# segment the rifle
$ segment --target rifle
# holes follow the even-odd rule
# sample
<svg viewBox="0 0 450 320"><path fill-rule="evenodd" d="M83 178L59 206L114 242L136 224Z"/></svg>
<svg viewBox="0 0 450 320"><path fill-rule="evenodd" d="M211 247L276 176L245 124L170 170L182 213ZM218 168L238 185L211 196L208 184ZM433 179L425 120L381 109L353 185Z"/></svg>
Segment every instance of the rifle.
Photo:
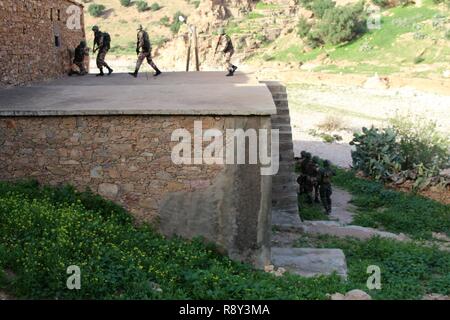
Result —
<svg viewBox="0 0 450 320"><path fill-rule="evenodd" d="M220 45L222 37L222 35L220 35L220 36L217 43L216 48L215 46L214 57L215 57L217 53L217 51Z"/></svg>

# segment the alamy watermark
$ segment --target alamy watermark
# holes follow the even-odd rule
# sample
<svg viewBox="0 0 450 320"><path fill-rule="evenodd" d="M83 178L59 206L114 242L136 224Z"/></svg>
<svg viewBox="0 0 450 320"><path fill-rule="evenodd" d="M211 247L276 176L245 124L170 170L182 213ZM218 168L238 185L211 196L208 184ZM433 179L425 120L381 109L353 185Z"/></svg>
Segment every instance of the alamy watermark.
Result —
<svg viewBox="0 0 450 320"><path fill-rule="evenodd" d="M71 5L67 8L66 12L68 16L66 24L67 28L71 30L80 30L82 27L81 21L82 17L82 10L79 6L73 5Z"/></svg>
<svg viewBox="0 0 450 320"><path fill-rule="evenodd" d="M381 285L381 269L379 266L375 265L369 265L367 269L367 273L371 275L369 276L366 284L368 289L371 290L381 290L382 286Z"/></svg>
<svg viewBox="0 0 450 320"><path fill-rule="evenodd" d="M78 266L74 265L72 265L67 268L66 274L70 275L67 279L66 283L67 289L72 290L80 290L81 288L81 270Z"/></svg>
<svg viewBox="0 0 450 320"><path fill-rule="evenodd" d="M173 163L177 165L221 165L225 164L230 165L237 165L249 164L254 165L261 164L261 175L266 176L277 174L279 169L279 130L259 129L226 129L225 133L218 129L210 129L204 130L202 121L194 121L194 130L193 135L186 129L177 129L171 134L171 142L179 142L172 150L171 158Z"/></svg>

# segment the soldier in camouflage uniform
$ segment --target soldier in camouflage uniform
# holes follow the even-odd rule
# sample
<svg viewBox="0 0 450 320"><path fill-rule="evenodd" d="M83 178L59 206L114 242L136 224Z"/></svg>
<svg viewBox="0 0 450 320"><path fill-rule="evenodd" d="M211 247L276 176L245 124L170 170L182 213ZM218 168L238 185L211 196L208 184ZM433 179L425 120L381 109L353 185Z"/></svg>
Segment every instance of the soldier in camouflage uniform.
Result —
<svg viewBox="0 0 450 320"><path fill-rule="evenodd" d="M307 161L305 161L303 172L304 172L304 191L307 197L307 202L312 205L313 201L312 194L314 190L314 181L316 180L318 173L318 168L314 162L312 160L312 156L309 152L307 155Z"/></svg>
<svg viewBox="0 0 450 320"><path fill-rule="evenodd" d="M109 34L100 31L98 26L95 26L91 29L94 33L95 38L94 39L94 46L93 50L94 54L98 49L97 61L96 59L97 66L101 72L96 76L104 76L103 67L106 67L108 70L108 75L111 75L113 71L108 65L105 61L106 54L107 54L110 48L110 38Z"/></svg>
<svg viewBox="0 0 450 320"><path fill-rule="evenodd" d="M319 162L319 157L315 156L312 159L312 161L315 167L314 172L314 176L313 174L312 180L314 191L314 202L316 203L320 203L319 196L319 189L318 178L320 165Z"/></svg>
<svg viewBox="0 0 450 320"><path fill-rule="evenodd" d="M79 68L79 72L72 69L69 73L69 76L72 76L73 74L82 75L86 75L87 73L84 63L85 58L88 54L90 50L86 47L86 43L85 41L81 41L79 45L76 47L74 57L73 64L77 66Z"/></svg>
<svg viewBox="0 0 450 320"><path fill-rule="evenodd" d="M155 70L155 77L162 73L155 64L152 59L151 51L152 49L151 44L148 33L143 29L142 24L138 28L136 53L138 54L138 59L136 65L135 71L132 73L128 73L132 76L136 78L138 74L140 68L144 60L147 59L148 64Z"/></svg>
<svg viewBox="0 0 450 320"><path fill-rule="evenodd" d="M323 166L319 172L319 179L318 181L321 200L327 215L331 214L332 208L332 198L331 200L332 192L332 183L331 185L332 178L336 173L331 169L330 164L328 160L325 160Z"/></svg>
<svg viewBox="0 0 450 320"><path fill-rule="evenodd" d="M234 47L231 38L226 34L224 29L223 28L219 30L219 39L215 50L215 54L216 54L220 46L221 48L222 53L223 52L225 59L226 68L228 72L227 76L233 76L238 67L234 65L231 63L231 59L234 54Z"/></svg>

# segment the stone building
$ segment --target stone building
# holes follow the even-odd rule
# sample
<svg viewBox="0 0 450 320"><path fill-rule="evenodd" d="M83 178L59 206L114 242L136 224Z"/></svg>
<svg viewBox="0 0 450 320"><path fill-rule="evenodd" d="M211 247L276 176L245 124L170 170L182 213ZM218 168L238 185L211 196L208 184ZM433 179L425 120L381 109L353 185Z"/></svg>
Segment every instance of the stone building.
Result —
<svg viewBox="0 0 450 320"><path fill-rule="evenodd" d="M55 78L67 72L71 65L71 53L81 40L85 40L83 5L71 0L0 0L0 86L17 85L26 84L30 82Z"/></svg>

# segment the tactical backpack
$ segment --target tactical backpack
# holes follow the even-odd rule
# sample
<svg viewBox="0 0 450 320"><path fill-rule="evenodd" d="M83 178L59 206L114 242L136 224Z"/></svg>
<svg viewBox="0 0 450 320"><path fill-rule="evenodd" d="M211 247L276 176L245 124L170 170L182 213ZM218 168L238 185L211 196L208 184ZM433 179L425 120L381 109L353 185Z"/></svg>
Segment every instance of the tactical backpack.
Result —
<svg viewBox="0 0 450 320"><path fill-rule="evenodd" d="M111 38L109 34L105 32L104 34L103 32L103 47L109 49L110 49L111 42Z"/></svg>

